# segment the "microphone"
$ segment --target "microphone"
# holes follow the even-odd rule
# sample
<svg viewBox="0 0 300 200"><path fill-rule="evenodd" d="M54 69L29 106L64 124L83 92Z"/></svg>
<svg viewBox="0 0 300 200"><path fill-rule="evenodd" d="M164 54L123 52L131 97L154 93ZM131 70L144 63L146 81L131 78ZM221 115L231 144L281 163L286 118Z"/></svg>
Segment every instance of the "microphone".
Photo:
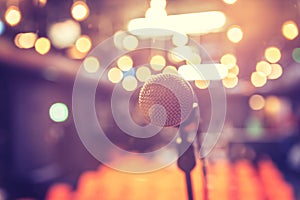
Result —
<svg viewBox="0 0 300 200"><path fill-rule="evenodd" d="M151 122L155 125L164 127L177 126L187 119L193 108L194 97L194 93L189 83L182 78L176 75L170 74L159 74L151 77L147 80L141 89L139 95L139 107L147 121Z"/></svg>
<svg viewBox="0 0 300 200"><path fill-rule="evenodd" d="M190 84L182 78L176 75L168 74L158 74L160 75L155 75L148 79L141 89L139 95L139 107L147 121L152 123L155 125L165 127L178 127L182 142L177 145L177 149L180 156L177 162L179 168L185 173L188 199L193 200L193 194L191 176L191 170L196 166L193 143L189 141L187 132L179 125L186 126L186 123L190 123L190 118L193 118L195 110L193 107L194 99L194 93ZM184 148L188 145L188 149Z"/></svg>

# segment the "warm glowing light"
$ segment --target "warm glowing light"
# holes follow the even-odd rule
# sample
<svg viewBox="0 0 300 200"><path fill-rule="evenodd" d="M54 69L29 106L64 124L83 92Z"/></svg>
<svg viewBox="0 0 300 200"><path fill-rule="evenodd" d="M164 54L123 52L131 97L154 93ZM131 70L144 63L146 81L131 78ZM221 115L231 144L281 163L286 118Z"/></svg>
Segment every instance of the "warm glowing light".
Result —
<svg viewBox="0 0 300 200"><path fill-rule="evenodd" d="M242 40L243 36L243 32L239 26L234 26L230 28L227 32L227 37L231 42L236 43L240 42Z"/></svg>
<svg viewBox="0 0 300 200"><path fill-rule="evenodd" d="M128 34L124 31L118 31L114 34L113 39L115 47L117 47L119 49L123 49L123 41L124 39L127 35Z"/></svg>
<svg viewBox="0 0 300 200"><path fill-rule="evenodd" d="M228 73L231 73L236 75L236 77L239 73L239 69L238 65L235 65L233 68L229 69Z"/></svg>
<svg viewBox="0 0 300 200"><path fill-rule="evenodd" d="M151 8L164 9L166 8L166 0L151 0L150 5Z"/></svg>
<svg viewBox="0 0 300 200"><path fill-rule="evenodd" d="M73 46L77 39L80 37L81 31L80 25L76 22L72 20L67 20L63 22L59 22L51 25L49 29L48 35L51 41L51 42L55 47L60 49L69 47Z"/></svg>
<svg viewBox="0 0 300 200"><path fill-rule="evenodd" d="M122 84L123 88L127 91L134 91L137 87L138 83L135 77L131 76L127 76L123 79Z"/></svg>
<svg viewBox="0 0 300 200"><path fill-rule="evenodd" d="M15 45L19 48L22 48L19 43L19 40L20 36L24 33L19 33L15 36L14 41Z"/></svg>
<svg viewBox="0 0 300 200"><path fill-rule="evenodd" d="M39 4L40 7L44 7L47 3L47 0L38 0Z"/></svg>
<svg viewBox="0 0 300 200"><path fill-rule="evenodd" d="M181 137L177 137L176 139L176 143L179 144L183 143L182 142L182 138Z"/></svg>
<svg viewBox="0 0 300 200"><path fill-rule="evenodd" d="M265 110L267 114L272 114L270 115L278 113L278 111L279 111L281 107L281 103L279 99L275 96L270 96L266 98Z"/></svg>
<svg viewBox="0 0 300 200"><path fill-rule="evenodd" d="M249 100L249 105L252 110L262 110L260 109L264 108L265 104L265 100L263 96L255 94L256 95L252 95Z"/></svg>
<svg viewBox="0 0 300 200"><path fill-rule="evenodd" d="M2 35L4 33L5 29L5 23L4 25L3 21L0 20L0 35Z"/></svg>
<svg viewBox="0 0 300 200"><path fill-rule="evenodd" d="M260 72L264 74L265 74L265 76L271 75L270 74L272 70L272 67L271 66L268 62L264 61L261 61L257 63L256 66L256 71Z"/></svg>
<svg viewBox="0 0 300 200"><path fill-rule="evenodd" d="M234 74L228 73L228 74L222 81L224 87L229 88L233 88L237 86L238 82L238 77Z"/></svg>
<svg viewBox="0 0 300 200"><path fill-rule="evenodd" d="M18 7L14 6L9 6L11 7L8 7L5 13L5 19L7 23L11 26L16 26L20 21L22 17L21 13Z"/></svg>
<svg viewBox="0 0 300 200"><path fill-rule="evenodd" d="M187 35L186 34L174 33L173 37L172 38L172 43L176 46L184 46L188 43L188 39L189 39Z"/></svg>
<svg viewBox="0 0 300 200"><path fill-rule="evenodd" d="M83 53L87 53L91 48L92 47L92 43L90 37L86 35L84 35L82 36L76 40L75 47L76 45L77 50Z"/></svg>
<svg viewBox="0 0 300 200"><path fill-rule="evenodd" d="M223 0L224 3L228 4L232 4L236 3L237 0Z"/></svg>
<svg viewBox="0 0 300 200"><path fill-rule="evenodd" d="M82 21L86 19L88 17L89 13L89 8L85 2L83 1L75 1L72 6L71 9L71 14L74 19L78 21Z"/></svg>
<svg viewBox="0 0 300 200"><path fill-rule="evenodd" d="M210 83L210 81L208 80L195 80L195 86L200 89L204 89L208 88L208 87Z"/></svg>
<svg viewBox="0 0 300 200"><path fill-rule="evenodd" d="M198 80L220 80L224 78L228 75L228 71L227 67L222 64L197 64L195 65L184 65L180 66L178 70L178 74L184 78L184 79L189 81Z"/></svg>
<svg viewBox="0 0 300 200"><path fill-rule="evenodd" d="M171 61L176 62L180 62L184 60L188 60L194 56L194 54L195 54L190 46L180 46L175 48L174 48L169 52L168 56Z"/></svg>
<svg viewBox="0 0 300 200"><path fill-rule="evenodd" d="M27 32L29 33L24 33L20 34L19 38L18 39L18 43L21 48L27 49L32 48L35 44L37 37L37 35L36 34L32 32Z"/></svg>
<svg viewBox="0 0 300 200"><path fill-rule="evenodd" d="M222 64L228 67L228 69L229 69L233 68L236 64L237 61L235 56L232 54L226 54L222 56L220 60L221 64Z"/></svg>
<svg viewBox="0 0 300 200"><path fill-rule="evenodd" d="M265 56L266 60L270 62L270 63L274 63L278 62L281 58L281 54L280 50L276 47L270 47L266 49L265 52Z"/></svg>
<svg viewBox="0 0 300 200"><path fill-rule="evenodd" d="M265 85L267 81L267 79L265 75L266 74L261 73L263 72L256 72L258 71L254 72L251 75L251 83L256 87L261 87Z"/></svg>
<svg viewBox="0 0 300 200"><path fill-rule="evenodd" d="M79 51L78 50L74 44L73 46L69 47L71 48L68 48L66 52L69 57L73 59L83 59L86 55L86 53L83 53Z"/></svg>
<svg viewBox="0 0 300 200"><path fill-rule="evenodd" d="M298 36L299 32L297 25L295 22L290 20L291 21L287 21L283 24L282 29L282 33L285 38L289 40L293 40L294 39Z"/></svg>
<svg viewBox="0 0 300 200"><path fill-rule="evenodd" d="M151 69L150 71L149 67L145 66L143 66L139 67L136 71L136 76L139 81L144 82L151 76Z"/></svg>
<svg viewBox="0 0 300 200"><path fill-rule="evenodd" d="M147 10L145 14L145 17L148 18L156 19L158 20L163 18L167 16L167 13L165 9L157 8L151 8L147 9Z"/></svg>
<svg viewBox="0 0 300 200"><path fill-rule="evenodd" d="M128 36L125 36L122 43L124 48L124 49L129 50L133 50L137 48L138 46L139 41L138 40L135 36L131 35L126 35Z"/></svg>
<svg viewBox="0 0 300 200"><path fill-rule="evenodd" d="M38 38L35 43L35 48L36 52L37 52L42 55L43 55L49 52L51 47L51 45L50 40L44 37L40 37L42 38Z"/></svg>
<svg viewBox="0 0 300 200"><path fill-rule="evenodd" d="M117 64L119 68L123 71L127 71L131 69L133 66L133 61L131 57L126 55L121 57L117 60Z"/></svg>
<svg viewBox="0 0 300 200"><path fill-rule="evenodd" d="M145 36L153 36L160 35L158 36L167 35L173 35L174 32L180 33L191 34L199 34L204 33L215 32L221 29L225 25L226 21L226 17L224 13L218 11L214 11L195 13L184 14L164 16L162 21L162 17L158 17L157 10L154 9L153 18L138 18L131 20L128 24L128 30L136 35ZM171 30L169 31L153 31L153 29L158 29ZM148 15L152 16L152 12L151 7ZM190 22L197 22L197 26L196 24Z"/></svg>
<svg viewBox="0 0 300 200"><path fill-rule="evenodd" d="M165 74L178 74L177 68L173 66L166 66L163 71L162 73Z"/></svg>
<svg viewBox="0 0 300 200"><path fill-rule="evenodd" d="M273 79L277 79L282 76L283 72L283 70L280 64L271 64L272 69L270 75L269 73L268 79L275 80Z"/></svg>
<svg viewBox="0 0 300 200"><path fill-rule="evenodd" d="M298 63L300 63L300 48L295 48L292 53L293 60Z"/></svg>
<svg viewBox="0 0 300 200"><path fill-rule="evenodd" d="M199 54L193 53L192 53L189 58L186 59L186 63L187 65L200 64L202 60Z"/></svg>
<svg viewBox="0 0 300 200"><path fill-rule="evenodd" d="M50 119L54 121L55 122L63 122L67 120L68 116L68 107L63 103L55 103L52 105L51 106L49 110L49 113Z"/></svg>
<svg viewBox="0 0 300 200"><path fill-rule="evenodd" d="M158 71L162 70L165 66L166 65L166 61L164 57L160 55L156 55L152 57L150 61L151 67L153 70Z"/></svg>
<svg viewBox="0 0 300 200"><path fill-rule="evenodd" d="M114 67L115 68L111 68L108 72L108 79L113 83L118 83L122 80L123 76L123 75L122 71L118 68Z"/></svg>
<svg viewBox="0 0 300 200"><path fill-rule="evenodd" d="M98 59L95 57L90 56L86 58L83 63L83 66L86 72L90 73L94 73L98 71L100 67L100 65Z"/></svg>

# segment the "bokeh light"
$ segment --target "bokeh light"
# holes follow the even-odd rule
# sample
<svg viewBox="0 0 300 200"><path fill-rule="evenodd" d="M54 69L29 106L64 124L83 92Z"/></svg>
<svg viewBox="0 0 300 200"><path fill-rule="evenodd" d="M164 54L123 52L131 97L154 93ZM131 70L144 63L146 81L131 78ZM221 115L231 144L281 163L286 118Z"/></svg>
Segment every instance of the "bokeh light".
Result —
<svg viewBox="0 0 300 200"><path fill-rule="evenodd" d="M122 30L115 32L113 38L114 43L115 47L119 49L123 49L123 41L124 39L127 35L128 34L124 31L120 31Z"/></svg>
<svg viewBox="0 0 300 200"><path fill-rule="evenodd" d="M166 7L166 0L151 0L150 5L151 8L161 9L165 9Z"/></svg>
<svg viewBox="0 0 300 200"><path fill-rule="evenodd" d="M237 0L223 0L224 3L228 4L232 4L236 3Z"/></svg>
<svg viewBox="0 0 300 200"><path fill-rule="evenodd" d="M274 80L280 78L282 76L283 72L283 70L280 64L271 64L272 69L270 74L268 75L268 79Z"/></svg>
<svg viewBox="0 0 300 200"><path fill-rule="evenodd" d="M92 43L90 37L86 35L82 35L81 37L77 39L75 45L78 51L83 52L81 53L86 53L91 49L92 45Z"/></svg>
<svg viewBox="0 0 300 200"><path fill-rule="evenodd" d="M268 47L265 51L265 56L266 60L270 62L270 63L274 63L278 62L281 58L281 54L280 50L276 47Z"/></svg>
<svg viewBox="0 0 300 200"><path fill-rule="evenodd" d="M293 40L294 39L298 36L299 32L297 25L294 21L290 20L288 21L286 21L282 26L282 33L285 38L289 40Z"/></svg>
<svg viewBox="0 0 300 200"><path fill-rule="evenodd" d="M222 56L220 60L220 63L228 67L228 69L229 69L233 68L236 64L237 61L235 56L232 54L226 54Z"/></svg>
<svg viewBox="0 0 300 200"><path fill-rule="evenodd" d="M172 38L172 43L176 46L185 46L188 42L188 36L186 34L174 33L173 37Z"/></svg>
<svg viewBox="0 0 300 200"><path fill-rule="evenodd" d="M243 33L242 29L238 26L232 26L232 28L231 26L227 32L227 37L231 42L236 43L240 42L241 41L243 37Z"/></svg>
<svg viewBox="0 0 300 200"><path fill-rule="evenodd" d="M14 43L18 48L22 48L19 43L19 39L20 37L23 33L17 33L19 34L15 35L14 39Z"/></svg>
<svg viewBox="0 0 300 200"><path fill-rule="evenodd" d="M300 63L300 48L295 48L292 53L293 60L298 63Z"/></svg>
<svg viewBox="0 0 300 200"><path fill-rule="evenodd" d="M152 57L150 61L151 68L156 71L160 71L161 70L165 67L166 63L166 61L164 57L160 55L156 55Z"/></svg>
<svg viewBox="0 0 300 200"><path fill-rule="evenodd" d="M239 73L239 67L240 66L236 65L234 67L228 70L228 73L231 73L236 75L236 77Z"/></svg>
<svg viewBox="0 0 300 200"><path fill-rule="evenodd" d="M127 71L131 69L133 66L133 61L131 57L126 55L121 57L117 60L117 64L119 68L123 71Z"/></svg>
<svg viewBox="0 0 300 200"><path fill-rule="evenodd" d="M35 43L35 48L36 52L37 52L42 55L43 55L49 52L51 48L51 44L49 39L44 37L40 37L42 38L38 38Z"/></svg>
<svg viewBox="0 0 300 200"><path fill-rule="evenodd" d="M39 5L38 3L39 7L43 7L47 4L47 0L38 0Z"/></svg>
<svg viewBox="0 0 300 200"><path fill-rule="evenodd" d="M122 43L124 48L125 49L131 51L129 50L133 50L137 48L138 46L139 41L138 40L135 36L131 35L126 35L128 36L125 36Z"/></svg>
<svg viewBox="0 0 300 200"><path fill-rule="evenodd" d="M251 75L251 83L256 87L261 87L265 85L267 81L267 79L265 75L266 74L261 73L263 72L256 72L258 71L254 72Z"/></svg>
<svg viewBox="0 0 300 200"><path fill-rule="evenodd" d="M135 77L133 76L127 76L123 79L122 84L123 88L127 91L134 91L137 87L138 83Z"/></svg>
<svg viewBox="0 0 300 200"><path fill-rule="evenodd" d="M33 47L35 44L37 38L37 34L36 34L32 32L27 32L29 33L21 33L18 37L18 44L20 48L28 49Z"/></svg>
<svg viewBox="0 0 300 200"><path fill-rule="evenodd" d="M69 112L68 114L68 107L63 103L58 103L60 102L52 104L49 110L49 113L50 119L54 121L55 122L63 122L67 120Z"/></svg>
<svg viewBox="0 0 300 200"><path fill-rule="evenodd" d="M267 76L271 74L272 68L270 64L268 62L264 61L259 61L256 65L256 71L260 72L266 75Z"/></svg>
<svg viewBox="0 0 300 200"><path fill-rule="evenodd" d="M61 49L73 46L76 41L80 36L81 32L81 29L79 23L75 21L71 20L66 20L66 21L55 23L50 26L48 33L48 35L54 47Z"/></svg>
<svg viewBox="0 0 300 200"><path fill-rule="evenodd" d="M14 6L9 6L6 11L5 14L5 19L7 23L11 26L16 26L21 20L22 16L20 11L18 7Z"/></svg>
<svg viewBox="0 0 300 200"><path fill-rule="evenodd" d="M88 17L89 13L89 8L85 2L83 1L75 1L72 6L71 9L71 14L74 19L78 21L82 21L86 19Z"/></svg>
<svg viewBox="0 0 300 200"><path fill-rule="evenodd" d="M86 58L83 62L83 66L86 72L90 73L94 73L98 71L100 67L100 66L99 62L97 58L92 56L90 56Z"/></svg>
<svg viewBox="0 0 300 200"><path fill-rule="evenodd" d="M238 78L235 74L229 73L228 74L222 81L224 87L227 88L233 88L237 86L238 82Z"/></svg>
<svg viewBox="0 0 300 200"><path fill-rule="evenodd" d="M139 67L136 71L136 76L139 81L144 82L151 76L151 69L150 71L149 67L145 66L143 66Z"/></svg>
<svg viewBox="0 0 300 200"><path fill-rule="evenodd" d="M4 25L3 21L0 20L0 35L2 35L4 33L5 29L5 23Z"/></svg>
<svg viewBox="0 0 300 200"><path fill-rule="evenodd" d="M195 80L195 86L200 89L204 89L208 88L208 87L210 83L210 81L208 80Z"/></svg>
<svg viewBox="0 0 300 200"><path fill-rule="evenodd" d="M281 102L278 97L274 96L270 96L266 98L265 108L265 112L268 114L274 115L274 114L278 113L278 110L279 112L281 106Z"/></svg>
<svg viewBox="0 0 300 200"><path fill-rule="evenodd" d="M69 47L66 52L69 57L73 59L82 59L88 54L84 53L83 53L79 51L78 50L74 44L73 46Z"/></svg>
<svg viewBox="0 0 300 200"><path fill-rule="evenodd" d="M109 81L111 81L113 83L118 83L122 80L123 76L123 74L121 70L118 68L115 67L111 68L108 72L108 77Z"/></svg>
<svg viewBox="0 0 300 200"><path fill-rule="evenodd" d="M161 73L166 74L178 74L177 68L174 66L166 66L163 70L163 72Z"/></svg>
<svg viewBox="0 0 300 200"><path fill-rule="evenodd" d="M199 64L203 61L202 60L199 54L193 53L192 53L188 59L187 57L186 64L189 65L194 65Z"/></svg>
<svg viewBox="0 0 300 200"><path fill-rule="evenodd" d="M180 47L176 47L171 50L168 55L169 60L171 60L173 62L180 62L186 60L190 60L197 59L197 55L199 59L199 57L198 52L195 52L195 48L194 50L191 46L178 46ZM201 60L201 57L200 58Z"/></svg>
<svg viewBox="0 0 300 200"><path fill-rule="evenodd" d="M152 18L159 19L163 18L167 16L167 13L165 9L161 8L148 8L145 14L146 19L147 18Z"/></svg>
<svg viewBox="0 0 300 200"><path fill-rule="evenodd" d="M260 109L264 108L265 104L265 100L263 96L256 94L254 95L252 95L249 99L249 105L252 110L262 110Z"/></svg>

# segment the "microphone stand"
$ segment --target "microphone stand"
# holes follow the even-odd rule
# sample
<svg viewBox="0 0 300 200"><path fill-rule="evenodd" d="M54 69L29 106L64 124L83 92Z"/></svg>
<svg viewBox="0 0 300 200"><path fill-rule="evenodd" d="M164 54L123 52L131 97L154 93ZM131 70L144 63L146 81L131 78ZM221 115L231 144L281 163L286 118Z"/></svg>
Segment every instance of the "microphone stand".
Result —
<svg viewBox="0 0 300 200"><path fill-rule="evenodd" d="M177 161L178 166L185 174L186 183L188 198L188 200L193 200L193 190L191 176L191 172L193 168L194 168L196 164L194 152L194 148L192 143L188 142L187 138L186 137L187 134L181 134L182 140L182 142L177 146L178 148L178 152L180 156ZM186 147L186 145L189 145L188 149L185 150L184 147Z"/></svg>
<svg viewBox="0 0 300 200"><path fill-rule="evenodd" d="M185 174L187 191L189 200L193 200L193 191L191 177L191 172L192 170L196 165L194 147L199 151L201 146L200 142L201 130L201 126L200 128L199 126L197 130L193 130L194 134L196 131L196 142L190 141L188 140L188 136L190 131L187 131L188 128L187 127L194 123L199 124L200 122L200 114L198 108L198 106L195 106L187 120L184 121L181 125L179 129L180 136L182 140L181 143L177 145L178 152L181 156L179 157L177 162L178 166ZM204 156L200 155L200 159L202 163L203 185L202 192L203 190L203 200L208 200L207 174L207 171L206 160ZM185 150L184 147L186 148L188 145L188 149Z"/></svg>

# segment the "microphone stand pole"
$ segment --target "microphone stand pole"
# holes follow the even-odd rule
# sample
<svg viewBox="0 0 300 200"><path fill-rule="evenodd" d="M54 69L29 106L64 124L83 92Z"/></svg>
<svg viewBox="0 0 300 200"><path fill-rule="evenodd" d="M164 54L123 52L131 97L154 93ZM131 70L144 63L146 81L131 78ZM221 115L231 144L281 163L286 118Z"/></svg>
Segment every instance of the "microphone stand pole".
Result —
<svg viewBox="0 0 300 200"><path fill-rule="evenodd" d="M179 157L177 162L178 166L185 174L187 191L188 196L188 200L193 200L193 192L191 176L191 172L193 168L194 168L196 164L194 152L193 144L189 144L191 145L184 151L185 150L181 148L184 147L186 147L188 141L183 138L182 137L182 141L179 145L178 143L178 149L180 157Z"/></svg>

